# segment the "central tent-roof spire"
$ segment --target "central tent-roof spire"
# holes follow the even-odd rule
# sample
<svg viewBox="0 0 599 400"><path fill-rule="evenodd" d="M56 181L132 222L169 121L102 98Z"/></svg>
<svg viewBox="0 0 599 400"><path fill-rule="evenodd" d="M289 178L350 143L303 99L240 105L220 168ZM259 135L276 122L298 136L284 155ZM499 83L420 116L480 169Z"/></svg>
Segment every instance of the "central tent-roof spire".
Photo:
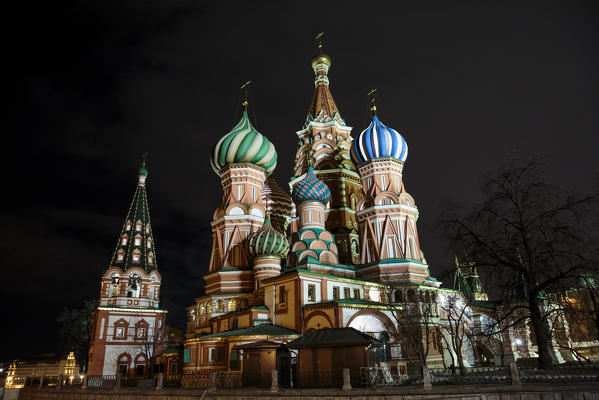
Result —
<svg viewBox="0 0 599 400"><path fill-rule="evenodd" d="M311 64L315 74L315 88L308 114L313 119L317 119L321 112L326 113L331 118L333 118L340 113L330 92L329 87L328 71L331 65L331 58L323 52L323 38L324 34L322 32L316 35L315 39L317 47L317 53L313 59Z"/></svg>

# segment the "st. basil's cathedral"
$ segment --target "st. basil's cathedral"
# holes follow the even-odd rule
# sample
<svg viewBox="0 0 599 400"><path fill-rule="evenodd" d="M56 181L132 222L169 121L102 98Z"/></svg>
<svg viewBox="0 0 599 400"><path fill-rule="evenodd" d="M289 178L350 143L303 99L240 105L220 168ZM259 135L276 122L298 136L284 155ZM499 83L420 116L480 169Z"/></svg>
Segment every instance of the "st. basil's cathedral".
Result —
<svg viewBox="0 0 599 400"><path fill-rule="evenodd" d="M268 370L299 363L299 370L319 371L331 359L294 360L295 353L287 351L334 340L336 332L343 332L338 340L365 344L371 338L381 345L380 365L391 365L403 373L418 362L418 355L409 347L396 310L427 305L431 315L421 324L441 325L449 304L465 307L464 330L474 331L492 323L485 313L486 296L475 269L465 264L458 265L454 289L446 289L431 275L421 247L417 226L419 213L414 199L404 187L403 176L409 149L404 135L380 121L372 99L370 125L353 138L331 94L328 73L332 62L319 45L319 53L312 61L315 88L306 118L298 133L298 145L288 190L283 189L271 176L277 164L276 146L250 123L247 98L238 124L215 144L209 161L220 178L223 191L222 202L214 212L211 224L213 235L208 273L205 277L205 293L186 308L188 320L180 358L184 375L212 371ZM160 308L159 297L161 278L157 265L145 187L148 170L140 168L137 188L108 268L102 276L100 304L94 318L88 373L95 375L139 373L161 349L161 339L164 335L166 311ZM494 362L495 354L515 358L535 355L529 328L513 327L486 343L473 342L465 335L461 357L466 367ZM443 331L437 329L426 356L428 367L447 367L456 356L446 345ZM266 357L266 353L278 354L276 360ZM563 360L557 349L556 358Z"/></svg>

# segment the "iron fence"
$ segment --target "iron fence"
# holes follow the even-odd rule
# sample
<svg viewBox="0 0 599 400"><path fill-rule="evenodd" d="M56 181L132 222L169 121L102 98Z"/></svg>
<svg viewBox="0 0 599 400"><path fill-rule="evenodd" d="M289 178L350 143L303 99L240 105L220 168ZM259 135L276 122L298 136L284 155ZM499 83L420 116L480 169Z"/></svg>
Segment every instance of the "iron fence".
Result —
<svg viewBox="0 0 599 400"><path fill-rule="evenodd" d="M565 366L559 366L549 369L541 369L533 367L519 367L519 374L521 382L526 383L559 382L563 381L572 382L599 382L599 365L593 365Z"/></svg>
<svg viewBox="0 0 599 400"><path fill-rule="evenodd" d="M510 369L506 366L486 366L484 367L474 367L464 368L462 372L458 368L448 369L430 369L431 380L433 384L512 384Z"/></svg>
<svg viewBox="0 0 599 400"><path fill-rule="evenodd" d="M417 374L404 374L392 373L392 371L386 368L376 367L362 367L360 370L360 383L362 387L391 386L396 386L423 385L423 379L421 375Z"/></svg>
<svg viewBox="0 0 599 400"><path fill-rule="evenodd" d="M116 375L87 375L87 387L95 389L113 389L116 385Z"/></svg>
<svg viewBox="0 0 599 400"><path fill-rule="evenodd" d="M129 378L122 378L120 383L121 387L128 388L126 387L133 388L148 389L152 389L156 387L156 380L151 378L127 377Z"/></svg>

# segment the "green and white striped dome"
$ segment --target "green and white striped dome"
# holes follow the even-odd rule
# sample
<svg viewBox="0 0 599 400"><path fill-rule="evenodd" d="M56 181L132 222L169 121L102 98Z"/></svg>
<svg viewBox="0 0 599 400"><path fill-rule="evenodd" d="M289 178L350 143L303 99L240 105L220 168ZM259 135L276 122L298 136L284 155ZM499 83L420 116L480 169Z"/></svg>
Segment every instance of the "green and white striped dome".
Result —
<svg viewBox="0 0 599 400"><path fill-rule="evenodd" d="M248 241L248 250L252 256L275 256L282 258L286 256L289 250L289 243L285 235L279 232L272 227L269 214L267 212L263 226L257 231L250 235Z"/></svg>
<svg viewBox="0 0 599 400"><path fill-rule="evenodd" d="M268 176L274 171L277 161L277 154L273 144L263 135L254 128L248 118L247 111L244 110L240 121L228 134L221 138L214 148L211 157L211 164L215 172L220 175L221 171L226 165L238 163L250 163L260 167L266 170Z"/></svg>

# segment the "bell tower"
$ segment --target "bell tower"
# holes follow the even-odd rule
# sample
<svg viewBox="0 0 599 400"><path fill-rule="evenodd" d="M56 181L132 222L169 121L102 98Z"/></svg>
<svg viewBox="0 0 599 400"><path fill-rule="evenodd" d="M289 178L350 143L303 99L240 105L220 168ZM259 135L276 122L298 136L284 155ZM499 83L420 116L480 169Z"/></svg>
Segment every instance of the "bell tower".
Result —
<svg viewBox="0 0 599 400"><path fill-rule="evenodd" d="M162 350L162 344L165 328L166 311L161 309L159 300L161 280L161 276L159 272L146 192L146 183L148 175L144 160L138 174L137 186L108 267L102 275L99 305L94 314L88 361L88 374L93 375L143 375L149 372L151 358Z"/></svg>

